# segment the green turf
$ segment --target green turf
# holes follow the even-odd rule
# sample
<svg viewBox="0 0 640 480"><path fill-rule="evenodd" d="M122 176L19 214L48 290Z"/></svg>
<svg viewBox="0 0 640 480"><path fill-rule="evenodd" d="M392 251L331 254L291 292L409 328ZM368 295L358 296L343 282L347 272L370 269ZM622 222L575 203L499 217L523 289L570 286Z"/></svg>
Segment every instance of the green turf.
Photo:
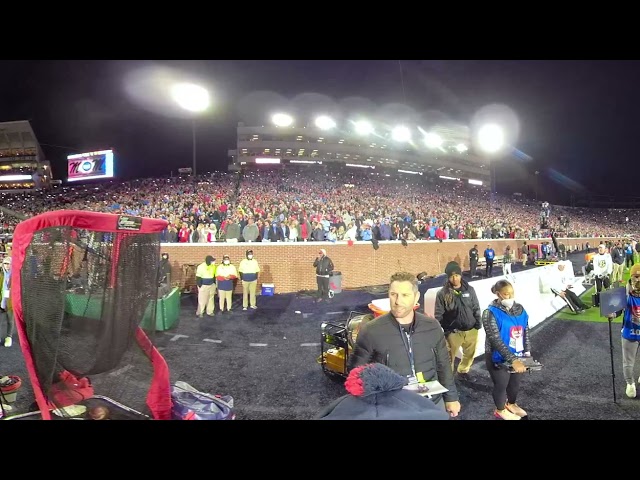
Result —
<svg viewBox="0 0 640 480"><path fill-rule="evenodd" d="M595 285L587 290L579 297L587 306L591 307L583 313L578 315L574 314L568 307L564 307L554 315L551 318L563 320L571 320L593 322L598 322L607 323L607 318L600 316L600 307L592 307L592 294L595 293ZM626 285L626 283L630 277L629 272L625 271L623 274L623 281L622 285ZM622 323L622 316L615 318L613 323Z"/></svg>

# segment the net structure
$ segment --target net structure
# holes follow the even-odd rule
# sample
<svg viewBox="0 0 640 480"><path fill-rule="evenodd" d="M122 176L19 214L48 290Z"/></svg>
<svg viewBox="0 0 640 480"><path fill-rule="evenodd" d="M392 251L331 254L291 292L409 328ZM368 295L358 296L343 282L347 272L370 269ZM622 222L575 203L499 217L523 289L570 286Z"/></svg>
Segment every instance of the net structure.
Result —
<svg viewBox="0 0 640 480"><path fill-rule="evenodd" d="M19 340L42 419L51 419L51 410L63 417L73 404L89 406L98 398L107 398L140 414L141 418L170 419L171 403L169 372L166 362L153 344L158 283L158 267L160 259L160 234L166 227L166 221L127 216L79 211L57 211L43 214L21 222L15 230L13 244L12 299Z"/></svg>

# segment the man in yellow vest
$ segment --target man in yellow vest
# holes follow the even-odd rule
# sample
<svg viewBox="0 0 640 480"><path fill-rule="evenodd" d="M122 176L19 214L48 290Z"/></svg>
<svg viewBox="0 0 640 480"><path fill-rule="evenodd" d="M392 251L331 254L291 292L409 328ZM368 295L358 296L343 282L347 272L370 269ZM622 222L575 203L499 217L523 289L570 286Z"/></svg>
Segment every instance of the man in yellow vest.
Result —
<svg viewBox="0 0 640 480"><path fill-rule="evenodd" d="M198 318L202 318L205 311L205 309L208 316L214 316L215 304L215 297L216 287L215 280L216 270L215 259L212 255L205 256L205 261L198 266L196 272L196 282L198 289L198 306L196 314Z"/></svg>
<svg viewBox="0 0 640 480"><path fill-rule="evenodd" d="M246 259L241 260L239 267L239 273L243 288L243 310L246 311L249 303L250 303L252 309L257 309L256 302L256 291L258 275L260 268L257 261L254 257L252 250L246 250Z"/></svg>
<svg viewBox="0 0 640 480"><path fill-rule="evenodd" d="M219 301L220 311L223 312L224 310L225 299L227 306L227 311L230 312L232 307L232 296L234 285L234 281L237 277L237 271L235 266L231 264L229 255L224 255L222 264L217 267L216 272L217 285L219 294Z"/></svg>

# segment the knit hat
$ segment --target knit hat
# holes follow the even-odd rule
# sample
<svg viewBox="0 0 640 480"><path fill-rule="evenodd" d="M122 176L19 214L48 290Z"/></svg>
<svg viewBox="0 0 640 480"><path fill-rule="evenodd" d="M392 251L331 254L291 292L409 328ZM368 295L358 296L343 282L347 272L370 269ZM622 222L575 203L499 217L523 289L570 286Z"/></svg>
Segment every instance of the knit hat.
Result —
<svg viewBox="0 0 640 480"><path fill-rule="evenodd" d="M635 275L640 274L640 264L635 264L631 267L630 272L630 276L634 276Z"/></svg>
<svg viewBox="0 0 640 480"><path fill-rule="evenodd" d="M462 273L461 269L458 263L454 261L451 261L446 265L445 270L445 275L446 273L447 277L451 277L454 273L455 274L461 275Z"/></svg>
<svg viewBox="0 0 640 480"><path fill-rule="evenodd" d="M323 420L449 420L449 415L436 406L433 401L415 392L403 388L407 383L406 379L385 365L374 363L355 368L350 373L345 383L345 388L350 393L335 401L325 409L317 418Z"/></svg>

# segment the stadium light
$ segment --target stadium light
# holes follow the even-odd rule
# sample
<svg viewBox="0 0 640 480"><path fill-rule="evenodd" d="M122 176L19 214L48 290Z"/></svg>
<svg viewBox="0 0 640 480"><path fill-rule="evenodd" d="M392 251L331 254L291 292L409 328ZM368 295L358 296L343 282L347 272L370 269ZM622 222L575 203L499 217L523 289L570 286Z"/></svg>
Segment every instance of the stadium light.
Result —
<svg viewBox="0 0 640 480"><path fill-rule="evenodd" d="M358 121L354 123L356 133L360 135L367 135L373 133L374 130L372 125L370 122L362 120L363 121Z"/></svg>
<svg viewBox="0 0 640 480"><path fill-rule="evenodd" d="M0 176L0 181L23 181L32 180L32 175L3 175L5 176Z"/></svg>
<svg viewBox="0 0 640 480"><path fill-rule="evenodd" d="M204 88L195 84L185 83L181 83L174 85L171 89L171 95L174 100L182 108L191 112L201 112L207 109L210 104L210 96L208 91Z"/></svg>
<svg viewBox="0 0 640 480"><path fill-rule="evenodd" d="M293 117L287 114L283 113L277 113L272 116L272 120L275 125L281 127L287 127L293 124Z"/></svg>
<svg viewBox="0 0 640 480"><path fill-rule="evenodd" d="M455 146L456 150L460 153L463 153L467 151L468 149L468 147L464 144L461 143Z"/></svg>
<svg viewBox="0 0 640 480"><path fill-rule="evenodd" d="M323 130L328 130L333 128L336 126L336 122L331 118L325 115L323 115L316 118L315 123L316 127Z"/></svg>
<svg viewBox="0 0 640 480"><path fill-rule="evenodd" d="M435 133L429 132L424 135L424 141L427 147L430 148L438 148L442 146L443 140L441 136Z"/></svg>
<svg viewBox="0 0 640 480"><path fill-rule="evenodd" d="M193 113L201 113L208 109L210 105L210 94L206 89L198 85L187 83L179 83L170 88L171 98L182 108ZM197 174L196 147L196 122L195 115L192 119L193 157L193 162L192 171L194 178Z"/></svg>
<svg viewBox="0 0 640 480"><path fill-rule="evenodd" d="M411 132L407 127L403 126L396 126L392 131L392 137L394 141L401 142L407 142L411 140Z"/></svg>
<svg viewBox="0 0 640 480"><path fill-rule="evenodd" d="M487 153L496 153L505 146L505 137L503 129L499 126L495 124L488 124L481 127L478 132L478 144L481 150Z"/></svg>

